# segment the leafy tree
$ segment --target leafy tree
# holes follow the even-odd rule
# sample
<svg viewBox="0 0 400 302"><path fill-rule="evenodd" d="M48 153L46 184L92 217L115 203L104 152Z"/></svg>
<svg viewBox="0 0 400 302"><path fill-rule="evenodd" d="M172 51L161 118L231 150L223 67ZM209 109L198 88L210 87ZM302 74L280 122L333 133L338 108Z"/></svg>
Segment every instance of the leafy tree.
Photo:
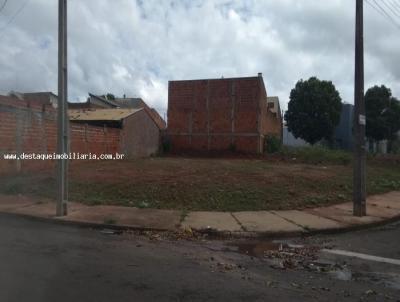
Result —
<svg viewBox="0 0 400 302"><path fill-rule="evenodd" d="M392 141L396 139L396 135L400 129L400 103L397 99L393 97L390 89L383 85L381 86L375 86L367 90L365 95L366 115L367 122L366 127L366 136L371 140L376 141L387 140L389 141L388 150L390 153L391 149Z"/></svg>
<svg viewBox="0 0 400 302"><path fill-rule="evenodd" d="M339 93L331 81L322 81L312 76L308 81L299 80L290 94L290 100L288 106L288 110L284 117L289 131L297 138L301 138L309 143L313 145L324 138L332 144L335 127L339 124L342 105Z"/></svg>
<svg viewBox="0 0 400 302"><path fill-rule="evenodd" d="M388 151L390 154L393 150L393 142L397 140L398 138L398 134L400 130L400 101L393 97L392 97L390 102L389 107L385 114L387 118L388 128Z"/></svg>
<svg viewBox="0 0 400 302"><path fill-rule="evenodd" d="M367 120L366 129L366 136L370 139L375 141L379 141L384 140L387 136L387 124L386 120L385 113L390 103L391 97L391 91L387 87L383 86L375 86L368 89L365 95L366 116Z"/></svg>

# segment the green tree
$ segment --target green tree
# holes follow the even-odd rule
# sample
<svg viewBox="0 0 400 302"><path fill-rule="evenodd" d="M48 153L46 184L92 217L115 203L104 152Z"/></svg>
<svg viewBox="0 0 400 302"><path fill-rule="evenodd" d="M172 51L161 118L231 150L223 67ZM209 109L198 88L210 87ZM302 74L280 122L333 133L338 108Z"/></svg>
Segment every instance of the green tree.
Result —
<svg viewBox="0 0 400 302"><path fill-rule="evenodd" d="M375 86L368 89L365 95L366 115L367 122L366 127L366 135L370 140L375 141L388 140L388 151L391 152L392 143L396 138L397 133L400 129L400 102L392 96L391 90L383 85L379 86Z"/></svg>
<svg viewBox="0 0 400 302"><path fill-rule="evenodd" d="M307 142L313 145L319 141L325 139L332 144L335 127L339 124L342 105L340 95L331 81L322 81L312 76L308 81L299 80L290 94L290 100L288 106L288 110L284 117L289 131L297 138L301 138Z"/></svg>
<svg viewBox="0 0 400 302"><path fill-rule="evenodd" d="M386 112L387 121L388 125L388 152L392 154L393 148L393 144L397 139L398 141L398 136L400 129L400 101L393 97L392 96L389 106L388 110Z"/></svg>
<svg viewBox="0 0 400 302"><path fill-rule="evenodd" d="M387 136L387 130L386 111L389 106L391 98L391 91L387 87L383 86L375 86L368 89L365 95L366 117L367 121L366 128L366 136L371 140L375 141L379 141L384 140Z"/></svg>

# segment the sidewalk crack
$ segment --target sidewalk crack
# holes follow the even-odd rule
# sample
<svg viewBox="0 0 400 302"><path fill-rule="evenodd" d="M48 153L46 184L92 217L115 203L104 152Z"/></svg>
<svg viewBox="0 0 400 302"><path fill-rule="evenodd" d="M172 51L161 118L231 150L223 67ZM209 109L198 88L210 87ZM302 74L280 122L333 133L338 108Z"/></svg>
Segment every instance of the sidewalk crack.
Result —
<svg viewBox="0 0 400 302"><path fill-rule="evenodd" d="M244 226L237 218L234 214L233 212L230 212L231 215L235 220L241 228L242 230L246 232L248 231Z"/></svg>
<svg viewBox="0 0 400 302"><path fill-rule="evenodd" d="M288 222L293 224L299 227L305 231L309 231L310 230L301 225L291 220L284 217L273 211L270 211L270 213L279 217L287 221Z"/></svg>

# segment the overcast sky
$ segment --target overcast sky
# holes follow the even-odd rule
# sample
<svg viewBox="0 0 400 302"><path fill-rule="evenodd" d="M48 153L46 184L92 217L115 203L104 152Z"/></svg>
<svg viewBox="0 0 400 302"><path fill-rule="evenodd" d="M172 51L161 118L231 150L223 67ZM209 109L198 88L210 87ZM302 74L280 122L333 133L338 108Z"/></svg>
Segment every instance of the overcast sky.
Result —
<svg viewBox="0 0 400 302"><path fill-rule="evenodd" d="M332 80L339 91L344 102L353 103L354 51L354 30L355 0L231 0L140 0L68 0L69 60L69 95L71 101L84 100L89 92L100 94L111 92L118 96L126 95L142 97L151 105L162 111L166 110L168 80L252 76L262 71L268 95L279 95L282 108L286 109L290 91L298 80L315 76L325 80ZM8 93L11 89L23 92L34 91L57 91L57 0L9 0L0 15L0 94ZM400 27L395 26L365 3L365 73L366 88L375 84L385 84L391 88L394 95L400 97ZM384 0L395 2L399 0Z"/></svg>

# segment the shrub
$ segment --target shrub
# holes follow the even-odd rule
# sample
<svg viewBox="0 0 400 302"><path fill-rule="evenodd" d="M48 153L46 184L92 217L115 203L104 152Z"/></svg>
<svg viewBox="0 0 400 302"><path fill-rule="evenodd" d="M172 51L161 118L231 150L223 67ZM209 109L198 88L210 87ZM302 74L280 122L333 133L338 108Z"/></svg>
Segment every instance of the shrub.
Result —
<svg viewBox="0 0 400 302"><path fill-rule="evenodd" d="M265 137L264 146L264 150L268 153L276 153L280 151L282 146L282 144L281 140L277 137L272 135L269 135Z"/></svg>
<svg viewBox="0 0 400 302"><path fill-rule="evenodd" d="M168 136L164 135L162 136L161 149L161 154L166 154L170 152L171 148L171 142Z"/></svg>
<svg viewBox="0 0 400 302"><path fill-rule="evenodd" d="M112 225L113 225L117 223L117 221L114 217L108 216L110 217L105 217L103 222L105 223L103 224Z"/></svg>
<svg viewBox="0 0 400 302"><path fill-rule="evenodd" d="M393 154L400 154L400 138L398 138L398 139L392 142L392 150L391 150Z"/></svg>

